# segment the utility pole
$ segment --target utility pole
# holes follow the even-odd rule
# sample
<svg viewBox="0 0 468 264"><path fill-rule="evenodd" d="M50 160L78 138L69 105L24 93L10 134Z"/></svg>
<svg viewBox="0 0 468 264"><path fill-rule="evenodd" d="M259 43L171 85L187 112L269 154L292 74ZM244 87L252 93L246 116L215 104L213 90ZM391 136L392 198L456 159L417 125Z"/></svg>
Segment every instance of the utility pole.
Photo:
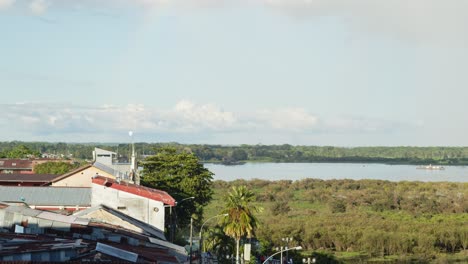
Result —
<svg viewBox="0 0 468 264"><path fill-rule="evenodd" d="M131 138L132 149L131 162L130 168L132 176L132 179L131 179L136 185L140 185L140 178L138 172L137 164L136 159L135 150L133 136L133 131L129 131L129 135Z"/></svg>
<svg viewBox="0 0 468 264"><path fill-rule="evenodd" d="M193 219L191 216L190 221L190 242L189 259L189 264L192 264L192 251L193 235Z"/></svg>

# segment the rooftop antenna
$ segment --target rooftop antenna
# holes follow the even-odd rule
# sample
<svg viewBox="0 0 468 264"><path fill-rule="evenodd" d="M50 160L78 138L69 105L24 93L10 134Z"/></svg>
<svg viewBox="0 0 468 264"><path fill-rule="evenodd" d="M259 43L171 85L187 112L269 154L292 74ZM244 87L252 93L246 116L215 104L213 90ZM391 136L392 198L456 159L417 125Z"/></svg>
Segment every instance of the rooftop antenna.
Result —
<svg viewBox="0 0 468 264"><path fill-rule="evenodd" d="M133 131L129 131L129 135L131 138L132 149L131 164L130 168L132 176L133 176L133 181L136 183L134 184L140 185L140 181L139 176L136 169L136 160L134 144L133 137Z"/></svg>

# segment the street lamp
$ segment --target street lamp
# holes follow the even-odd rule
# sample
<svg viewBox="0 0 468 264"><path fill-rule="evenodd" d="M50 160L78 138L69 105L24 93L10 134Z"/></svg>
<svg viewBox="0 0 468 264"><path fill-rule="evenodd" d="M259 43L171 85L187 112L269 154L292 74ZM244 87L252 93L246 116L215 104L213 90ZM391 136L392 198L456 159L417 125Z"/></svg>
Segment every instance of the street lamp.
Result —
<svg viewBox="0 0 468 264"><path fill-rule="evenodd" d="M193 218L191 215L190 222L190 241L189 258L189 264L192 264L192 251L193 235Z"/></svg>
<svg viewBox="0 0 468 264"><path fill-rule="evenodd" d="M282 238L280 239L284 242L286 242L286 248L290 247L289 246L289 243L293 241L293 237L285 237L287 238ZM289 262L289 259L288 252L286 252L286 261Z"/></svg>
<svg viewBox="0 0 468 264"><path fill-rule="evenodd" d="M173 216L172 215L172 205L169 205L171 226L171 242L174 242L175 226L175 220ZM187 200L191 199L195 199L195 197L193 195L192 197L188 197L181 200L175 202L175 206L176 206L181 203ZM174 215L177 217L175 213Z"/></svg>
<svg viewBox="0 0 468 264"><path fill-rule="evenodd" d="M181 203L186 200L192 199L196 199L195 198L194 196L186 198L185 198L178 202L176 200L175 204L177 205Z"/></svg>
<svg viewBox="0 0 468 264"><path fill-rule="evenodd" d="M284 264L283 261L283 252L281 252L280 255L280 264ZM281 247L276 247L277 252L279 250L283 251L281 250L286 249L287 249L287 247L279 246Z"/></svg>
<svg viewBox="0 0 468 264"><path fill-rule="evenodd" d="M307 264L316 263L316 259L315 258L311 258L309 256L306 260L305 258L302 260L304 264Z"/></svg>
<svg viewBox="0 0 468 264"><path fill-rule="evenodd" d="M201 226L199 234L200 239L199 243L200 251L201 254L203 252L202 243L202 231L204 226L209 220L222 216L227 216L230 214L224 213L226 214L222 214L216 215L207 219ZM202 264L203 262L203 257L202 259Z"/></svg>
<svg viewBox="0 0 468 264"><path fill-rule="evenodd" d="M300 250L303 248L300 246L295 247L286 249L282 249L282 250L275 253L267 258L262 264L265 264L269 259L278 254L291 250Z"/></svg>

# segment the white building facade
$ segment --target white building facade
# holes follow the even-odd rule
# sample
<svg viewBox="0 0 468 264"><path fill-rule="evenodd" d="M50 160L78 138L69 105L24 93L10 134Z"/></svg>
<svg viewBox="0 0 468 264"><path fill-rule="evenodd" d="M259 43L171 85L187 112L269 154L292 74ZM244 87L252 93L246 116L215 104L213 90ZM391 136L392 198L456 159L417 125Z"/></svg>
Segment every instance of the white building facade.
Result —
<svg viewBox="0 0 468 264"><path fill-rule="evenodd" d="M116 210L157 228L164 231L165 205L175 206L175 200L166 192L124 182L119 182L113 179L100 176L92 178L92 200L91 207L104 205Z"/></svg>

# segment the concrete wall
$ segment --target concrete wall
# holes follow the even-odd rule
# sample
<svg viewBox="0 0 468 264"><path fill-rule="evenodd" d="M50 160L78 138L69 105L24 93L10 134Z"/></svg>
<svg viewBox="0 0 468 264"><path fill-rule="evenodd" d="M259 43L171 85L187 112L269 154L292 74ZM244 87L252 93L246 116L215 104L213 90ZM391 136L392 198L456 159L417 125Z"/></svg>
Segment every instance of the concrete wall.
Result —
<svg viewBox="0 0 468 264"><path fill-rule="evenodd" d="M85 169L74 174L68 177L56 182L51 185L53 186L57 186L80 187L91 187L92 183L92 177L98 174L98 175L114 179L116 178L112 175L97 168L92 166L92 167Z"/></svg>
<svg viewBox="0 0 468 264"><path fill-rule="evenodd" d="M95 161L105 165L108 166L112 166L113 162L113 160L116 156L116 153L102 149L96 148L95 149L93 152L94 157Z"/></svg>
<svg viewBox="0 0 468 264"><path fill-rule="evenodd" d="M102 204L119 211L132 217L149 224L163 231L164 229L164 205L161 201L156 201L143 197L104 186L96 184L92 184L92 207L97 206Z"/></svg>

